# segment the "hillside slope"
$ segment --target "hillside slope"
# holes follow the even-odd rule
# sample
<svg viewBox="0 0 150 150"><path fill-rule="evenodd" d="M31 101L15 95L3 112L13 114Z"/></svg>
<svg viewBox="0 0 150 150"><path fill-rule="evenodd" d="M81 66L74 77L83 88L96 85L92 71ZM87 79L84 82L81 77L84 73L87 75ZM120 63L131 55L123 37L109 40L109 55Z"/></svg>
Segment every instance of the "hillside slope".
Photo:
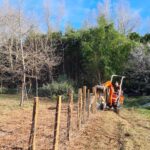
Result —
<svg viewBox="0 0 150 150"><path fill-rule="evenodd" d="M125 109L121 111L120 115L118 115L111 111L99 112L94 116L91 119L89 124L85 125L85 126L81 131L80 135L78 136L70 142L70 144L68 148L69 150L73 149L80 150L136 150L149 150L150 144L150 121L149 119L144 117L140 114L133 110L127 110Z"/></svg>

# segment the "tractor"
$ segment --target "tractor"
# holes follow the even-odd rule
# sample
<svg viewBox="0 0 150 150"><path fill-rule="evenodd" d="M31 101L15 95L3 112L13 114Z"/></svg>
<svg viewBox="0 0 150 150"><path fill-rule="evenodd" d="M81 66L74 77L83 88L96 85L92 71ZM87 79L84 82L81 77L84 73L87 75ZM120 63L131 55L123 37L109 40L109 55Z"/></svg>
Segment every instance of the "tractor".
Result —
<svg viewBox="0 0 150 150"><path fill-rule="evenodd" d="M124 98L122 88L122 86L125 76L113 75L111 76L111 80L104 83L96 86L97 93L98 95L98 99L99 107L101 110L112 109L117 113L119 113L120 107L123 103L124 102Z"/></svg>

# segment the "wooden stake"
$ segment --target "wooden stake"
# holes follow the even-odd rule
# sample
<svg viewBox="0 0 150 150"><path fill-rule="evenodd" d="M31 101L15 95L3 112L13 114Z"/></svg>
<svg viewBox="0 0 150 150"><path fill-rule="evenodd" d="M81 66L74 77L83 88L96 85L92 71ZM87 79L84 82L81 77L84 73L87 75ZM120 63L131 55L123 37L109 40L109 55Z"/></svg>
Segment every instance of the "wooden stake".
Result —
<svg viewBox="0 0 150 150"><path fill-rule="evenodd" d="M82 111L82 91L81 87L78 91L78 111L77 124L78 129L82 128L81 127L81 123Z"/></svg>
<svg viewBox="0 0 150 150"><path fill-rule="evenodd" d="M86 105L86 86L83 86L83 123L85 123L85 119Z"/></svg>
<svg viewBox="0 0 150 150"><path fill-rule="evenodd" d="M74 106L73 97L73 92L74 91L70 90L70 99L71 111L72 114Z"/></svg>
<svg viewBox="0 0 150 150"><path fill-rule="evenodd" d="M61 105L62 101L61 96L59 96L57 102L56 110L55 119L54 134L53 146L53 150L58 150L59 138L60 123L61 108Z"/></svg>
<svg viewBox="0 0 150 150"><path fill-rule="evenodd" d="M72 125L72 118L73 104L73 92L70 90L69 89L68 96L68 111L67 124L67 139L69 142L70 138L70 133Z"/></svg>
<svg viewBox="0 0 150 150"><path fill-rule="evenodd" d="M93 101L91 106L92 108L92 113L96 113L96 88L94 87L92 88L93 94Z"/></svg>
<svg viewBox="0 0 150 150"><path fill-rule="evenodd" d="M90 100L90 90L88 88L88 96L87 94L88 98L88 103L87 101L88 105L88 119L90 115L90 105L91 107Z"/></svg>
<svg viewBox="0 0 150 150"><path fill-rule="evenodd" d="M40 98L36 97L34 99L33 111L32 118L32 123L30 135L29 142L29 146L28 150L36 150L36 133L37 123L38 111L39 99Z"/></svg>

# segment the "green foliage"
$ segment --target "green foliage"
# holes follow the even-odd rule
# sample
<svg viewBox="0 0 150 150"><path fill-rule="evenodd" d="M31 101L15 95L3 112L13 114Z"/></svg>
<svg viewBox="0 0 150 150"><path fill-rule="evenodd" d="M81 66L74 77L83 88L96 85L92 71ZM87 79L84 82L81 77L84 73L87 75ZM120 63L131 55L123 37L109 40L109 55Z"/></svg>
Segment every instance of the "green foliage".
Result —
<svg viewBox="0 0 150 150"><path fill-rule="evenodd" d="M68 79L66 74L62 75L60 75L57 80L59 82L66 82ZM71 83L73 81L70 80L67 82Z"/></svg>
<svg viewBox="0 0 150 150"><path fill-rule="evenodd" d="M150 33L147 34L145 34L141 39L142 44L143 43L147 43L150 42Z"/></svg>
<svg viewBox="0 0 150 150"><path fill-rule="evenodd" d="M84 60L84 64L83 64L85 69L86 75L88 74L89 75L88 80L92 81L94 84L98 82L99 81L105 80L110 77L110 75L117 73L117 74L121 74L124 70L124 66L126 62L132 46L132 42L123 35L117 32L112 24L107 23L107 22L104 17L101 17L98 22L98 27L89 29L82 32L82 49Z"/></svg>
<svg viewBox="0 0 150 150"><path fill-rule="evenodd" d="M65 67L64 72L66 73L67 77L73 79L77 86L78 82L79 83L81 84L83 80L81 80L82 76L83 69L82 67L83 55L82 57L81 44L82 39L81 35L81 31L76 31L70 28L69 28L65 34L62 38L63 44L65 46L64 53L64 62L63 62Z"/></svg>
<svg viewBox="0 0 150 150"><path fill-rule="evenodd" d="M136 32L132 32L134 33L130 33L128 36L130 39L136 42L142 43L146 44L146 43L150 42L150 34L149 33L144 35L145 36L141 36Z"/></svg>
<svg viewBox="0 0 150 150"><path fill-rule="evenodd" d="M88 28L76 31L71 28L69 28L65 34L64 36L63 34L62 40L65 46L64 53L64 62L65 70L64 70L68 77L72 79L76 82L78 86L85 84L90 86L106 80L109 79L112 74L122 74L124 70L124 66L125 66L130 52L134 42L133 42L124 35L119 33L114 27L113 23L108 23L104 17L100 17L98 20L98 26L96 27Z"/></svg>
<svg viewBox="0 0 150 150"><path fill-rule="evenodd" d="M17 89L12 89L4 87L2 88L0 88L0 94L16 94L17 93Z"/></svg>
<svg viewBox="0 0 150 150"><path fill-rule="evenodd" d="M145 104L150 103L150 97L148 96L138 96L140 97L126 98L125 101L125 106L130 107L139 107Z"/></svg>
<svg viewBox="0 0 150 150"><path fill-rule="evenodd" d="M7 88L3 87L1 88L0 86L0 94L6 94L8 90Z"/></svg>
<svg viewBox="0 0 150 150"><path fill-rule="evenodd" d="M147 41L150 41L150 36L148 33L142 37L136 32L132 33L126 37L125 35L121 34L115 29L114 24L109 22L102 16L98 20L97 26L80 30L76 30L70 27L67 29L65 33L57 32L49 32L48 34L31 32L28 36L24 41L25 50L33 50L33 52L37 49L39 54L43 52L48 50L48 55L52 54L50 45L52 45L52 49L56 49L56 56L60 56L53 62L56 62L62 58L62 62L60 65L51 67L43 61L43 64L38 65L38 69L41 67L38 80L39 82L39 86L46 84L39 89L40 96L46 96L51 97L61 94L66 94L69 86L72 89L74 84L77 87L85 85L90 86L94 85L100 82L103 82L109 79L112 74L126 74L130 79L130 75L134 78L133 83L129 81L133 86L129 86L129 89L134 89L133 85L134 86L139 89L146 89L146 93L150 89L148 84L149 80L147 77L147 73L143 74L143 69L137 65L133 65L133 61L128 65L129 61L129 57L131 53L131 48L134 52L135 44L141 50L142 54L144 50L138 46L143 42L148 47ZM18 83L21 83L20 76L15 79L13 83L10 81L15 74L12 75L6 72L6 78L5 87L17 87ZM147 72L149 69L149 48L147 48L143 61ZM34 88L35 79L30 77L30 75L34 77L35 71L29 71L29 76L26 81L31 80ZM145 80L141 85L139 84L139 75L142 75L140 79ZM136 60L141 60L138 56L135 60L136 64L140 64L142 63ZM53 80L57 80L51 84L47 84ZM4 93L7 93L8 89L3 89ZM126 70L127 70L125 66L128 66L128 75ZM60 76L60 74L67 74L64 76ZM137 72L138 67L141 73ZM0 58L4 58L1 54ZM38 61L38 58L34 58ZM69 80L73 80L73 83ZM13 44L16 45L17 42ZM45 50L42 49L45 47ZM133 57L130 58L133 60ZM4 60L0 60L0 62ZM145 84L145 86L142 85Z"/></svg>
<svg viewBox="0 0 150 150"><path fill-rule="evenodd" d="M57 82L56 81L50 84L44 85L43 87L39 88L39 96L44 97L49 97L54 99L58 96L61 95L65 98L67 94L68 90L69 89L70 89L74 90L73 85L69 82L65 81Z"/></svg>
<svg viewBox="0 0 150 150"><path fill-rule="evenodd" d="M140 42L141 38L141 37L138 33L134 32L132 33L130 33L129 36L130 39L137 42Z"/></svg>

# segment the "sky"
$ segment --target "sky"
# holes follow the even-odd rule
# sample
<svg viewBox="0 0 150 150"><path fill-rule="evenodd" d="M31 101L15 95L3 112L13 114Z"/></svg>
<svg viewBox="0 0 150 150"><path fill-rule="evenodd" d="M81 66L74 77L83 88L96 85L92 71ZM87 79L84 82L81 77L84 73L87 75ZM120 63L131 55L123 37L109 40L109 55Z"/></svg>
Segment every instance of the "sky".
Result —
<svg viewBox="0 0 150 150"><path fill-rule="evenodd" d="M60 24L60 28L63 30L65 28L66 24L70 24L72 26L77 29L81 28L83 25L83 21L89 17L89 14L93 13L92 17L94 17L94 13L96 16L97 11L97 7L98 3L102 3L103 0L51 0L51 2L52 2L50 6L51 12L55 17L59 14L60 14L63 16L59 24ZM150 0L128 0L128 1L130 4L131 9L138 12L140 14L141 18L141 22L140 26L137 30L140 34L144 34L148 32L150 32ZM43 13L43 9L44 1L47 1L45 0L24 0L24 10L26 14L35 14L35 15L41 23L41 28L45 28L43 24L42 23L43 17L44 19ZM17 5L17 0L10 0L12 5ZM116 4L118 0L111 0L114 6ZM62 7L64 10L63 12L59 10L61 10ZM53 16L51 19L51 20L55 20ZM46 2L46 6L49 6L48 2L47 4ZM3 0L0 0L0 5L2 1ZM125 1L127 0L123 0Z"/></svg>

